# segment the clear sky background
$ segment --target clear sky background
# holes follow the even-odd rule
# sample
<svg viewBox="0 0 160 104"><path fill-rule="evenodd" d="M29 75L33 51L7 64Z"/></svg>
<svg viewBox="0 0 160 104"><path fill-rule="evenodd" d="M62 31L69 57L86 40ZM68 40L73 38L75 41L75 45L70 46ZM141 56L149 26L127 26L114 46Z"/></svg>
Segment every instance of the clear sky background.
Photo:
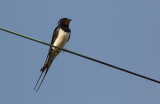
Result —
<svg viewBox="0 0 160 104"><path fill-rule="evenodd" d="M57 25L58 20L63 17L67 17L72 19L70 26L72 31L70 40L65 48L109 63L129 70L155 79L160 80L160 4L160 0L1 0L0 5L0 27L2 27L27 36L50 43L54 29ZM65 52L60 53L59 55L54 61L38 93L34 93L33 89L40 74L40 69L43 65L50 47L1 31L0 32L0 93L0 104L79 104L160 104L160 84L143 79L129 74L79 57Z"/></svg>

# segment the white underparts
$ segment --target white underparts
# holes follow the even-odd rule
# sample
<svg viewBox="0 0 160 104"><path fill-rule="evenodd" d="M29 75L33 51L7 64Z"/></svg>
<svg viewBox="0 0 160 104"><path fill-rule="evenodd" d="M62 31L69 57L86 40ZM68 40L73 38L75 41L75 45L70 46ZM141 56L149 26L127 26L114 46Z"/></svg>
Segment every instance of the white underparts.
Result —
<svg viewBox="0 0 160 104"><path fill-rule="evenodd" d="M59 47L60 48L64 48L64 47L68 40L70 35L70 32L65 32L65 31L61 29L60 28L59 33L53 45ZM56 48L52 47L53 50Z"/></svg>

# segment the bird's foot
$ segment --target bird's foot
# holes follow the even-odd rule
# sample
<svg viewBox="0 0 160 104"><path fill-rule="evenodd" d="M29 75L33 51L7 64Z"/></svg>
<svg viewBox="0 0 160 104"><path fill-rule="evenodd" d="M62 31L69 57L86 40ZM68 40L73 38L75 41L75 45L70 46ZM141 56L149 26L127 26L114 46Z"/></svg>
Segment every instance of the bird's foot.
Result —
<svg viewBox="0 0 160 104"><path fill-rule="evenodd" d="M66 49L64 47L63 52L64 53Z"/></svg>

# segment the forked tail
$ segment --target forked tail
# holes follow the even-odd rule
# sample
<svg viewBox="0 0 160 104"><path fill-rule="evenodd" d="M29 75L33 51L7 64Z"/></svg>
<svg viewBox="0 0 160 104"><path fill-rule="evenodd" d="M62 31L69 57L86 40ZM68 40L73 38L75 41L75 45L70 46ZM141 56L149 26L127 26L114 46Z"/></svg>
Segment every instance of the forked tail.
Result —
<svg viewBox="0 0 160 104"><path fill-rule="evenodd" d="M41 73L38 79L38 81L37 81L35 86L34 89L35 90L38 84L40 79L41 79L41 75L42 76L44 71L46 72L45 73L42 80L41 81L36 91L36 93L39 89L48 71L49 68L46 63L41 69L41 71L40 69ZM47 71L45 71L45 70L46 70Z"/></svg>

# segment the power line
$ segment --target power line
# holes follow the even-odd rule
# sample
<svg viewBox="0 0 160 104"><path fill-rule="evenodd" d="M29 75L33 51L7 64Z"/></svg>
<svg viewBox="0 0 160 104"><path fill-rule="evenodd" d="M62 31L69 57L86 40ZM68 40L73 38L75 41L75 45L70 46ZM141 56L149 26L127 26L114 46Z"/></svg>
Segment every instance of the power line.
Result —
<svg viewBox="0 0 160 104"><path fill-rule="evenodd" d="M37 40L23 35L21 34L16 33L5 29L4 28L0 28L0 30L13 34L27 39L40 43L46 45L57 48L66 52L79 56L87 59L101 64L114 68L122 71L136 76L149 80L160 84L160 81L150 78L140 74L127 70L113 65L107 63L93 58L80 54L66 49L62 49L58 47L51 45L53 44L48 44L48 43Z"/></svg>

